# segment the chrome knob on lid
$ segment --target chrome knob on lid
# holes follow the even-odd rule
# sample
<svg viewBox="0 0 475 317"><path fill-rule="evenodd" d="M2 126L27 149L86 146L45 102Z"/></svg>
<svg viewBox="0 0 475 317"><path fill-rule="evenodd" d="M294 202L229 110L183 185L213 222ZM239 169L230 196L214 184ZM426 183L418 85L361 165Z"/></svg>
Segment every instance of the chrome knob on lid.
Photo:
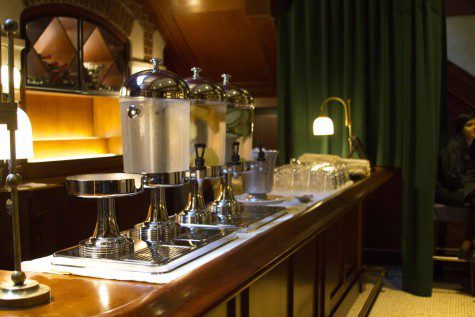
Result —
<svg viewBox="0 0 475 317"><path fill-rule="evenodd" d="M145 175L145 187L151 190L151 201L146 220L138 226L139 237L145 240L166 240L173 237L178 228L175 224L170 224L165 199L165 187L183 185L185 173L189 169L190 157L189 147L190 141L190 113L189 88L185 81L176 74L159 68L163 61L157 57L150 60L152 68L131 75L124 83L121 89L120 100L124 168L125 172Z"/></svg>
<svg viewBox="0 0 475 317"><path fill-rule="evenodd" d="M200 77L200 74L202 70L201 68L195 66L191 68L192 73L193 71L193 76L192 78L196 80L197 79Z"/></svg>

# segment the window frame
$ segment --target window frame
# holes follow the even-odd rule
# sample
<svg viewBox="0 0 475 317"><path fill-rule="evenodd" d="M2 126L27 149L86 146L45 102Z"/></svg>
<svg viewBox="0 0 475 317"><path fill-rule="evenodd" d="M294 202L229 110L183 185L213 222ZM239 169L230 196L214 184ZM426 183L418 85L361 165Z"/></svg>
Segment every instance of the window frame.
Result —
<svg viewBox="0 0 475 317"><path fill-rule="evenodd" d="M120 91L94 90L90 90L84 89L84 84L81 66L83 65L83 31L82 27L84 21L92 24L105 30L115 37L118 41L124 45L124 50L123 54L124 62L124 70L123 79L125 80L130 74L129 61L130 63L130 44L126 35L113 25L106 19L92 12L79 7L65 4L43 4L33 6L24 10L20 17L20 37L24 39L26 44L24 49L21 54L21 65L24 75L21 80L23 87L30 90L35 90L94 95L118 95ZM62 17L73 18L77 20L77 39L78 73L79 89L74 88L70 89L55 87L27 86L27 55L32 48L32 43L29 42L26 31L26 27L28 23L44 18L57 18Z"/></svg>

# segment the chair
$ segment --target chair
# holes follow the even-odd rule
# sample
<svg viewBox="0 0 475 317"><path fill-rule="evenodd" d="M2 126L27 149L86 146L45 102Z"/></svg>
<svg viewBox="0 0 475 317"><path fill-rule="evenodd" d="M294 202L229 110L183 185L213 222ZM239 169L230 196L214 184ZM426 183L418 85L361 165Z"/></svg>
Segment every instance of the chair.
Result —
<svg viewBox="0 0 475 317"><path fill-rule="evenodd" d="M466 222L469 216L470 210L468 207L455 207L436 203L434 206L434 252L433 259L434 261L451 262L464 262L469 264L470 268L470 282L471 294L475 297L475 263L471 263L460 259L456 256L456 250L452 249L448 249L438 245L439 239L439 233L441 225L445 223L449 223ZM475 222L475 214L470 221ZM443 255L439 255L438 252L444 252ZM451 255L444 255L448 252Z"/></svg>

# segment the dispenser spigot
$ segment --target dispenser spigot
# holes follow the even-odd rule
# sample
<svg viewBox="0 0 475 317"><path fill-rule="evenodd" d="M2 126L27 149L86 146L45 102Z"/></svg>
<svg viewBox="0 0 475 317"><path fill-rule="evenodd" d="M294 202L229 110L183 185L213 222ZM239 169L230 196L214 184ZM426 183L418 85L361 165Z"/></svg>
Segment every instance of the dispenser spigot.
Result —
<svg viewBox="0 0 475 317"><path fill-rule="evenodd" d="M240 161L240 157L239 152L240 143L238 142L233 142L232 146L233 152L231 156L231 160L230 165L239 165Z"/></svg>
<svg viewBox="0 0 475 317"><path fill-rule="evenodd" d="M195 161L195 168L198 169L203 169L205 168L205 164L204 153L206 148L206 144L202 143L198 143L194 145L195 149L195 156L196 154ZM201 155L200 152L200 148L201 150Z"/></svg>

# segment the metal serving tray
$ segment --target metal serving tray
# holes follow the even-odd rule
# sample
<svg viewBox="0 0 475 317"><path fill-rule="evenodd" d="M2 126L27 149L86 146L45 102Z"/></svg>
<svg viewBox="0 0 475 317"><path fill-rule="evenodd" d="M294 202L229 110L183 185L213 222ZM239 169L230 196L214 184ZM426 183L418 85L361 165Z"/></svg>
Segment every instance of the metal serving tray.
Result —
<svg viewBox="0 0 475 317"><path fill-rule="evenodd" d="M217 222L209 224L189 224L181 223L182 226L191 227L214 228L212 227L227 228L236 228L238 232L251 232L280 217L287 214L285 207L277 206L253 206L245 205L240 213L234 215L229 219L219 222L219 219Z"/></svg>
<svg viewBox="0 0 475 317"><path fill-rule="evenodd" d="M236 238L235 228L215 227L203 227L183 226L180 234L174 239L167 243L151 242L147 242L136 239L137 233L135 228L123 232L123 234L134 239L134 252L114 259L100 259L81 256L79 252L79 246L77 246L60 251L53 254L52 263L54 265L94 268L113 269L139 272L158 273L166 273L231 241Z"/></svg>

